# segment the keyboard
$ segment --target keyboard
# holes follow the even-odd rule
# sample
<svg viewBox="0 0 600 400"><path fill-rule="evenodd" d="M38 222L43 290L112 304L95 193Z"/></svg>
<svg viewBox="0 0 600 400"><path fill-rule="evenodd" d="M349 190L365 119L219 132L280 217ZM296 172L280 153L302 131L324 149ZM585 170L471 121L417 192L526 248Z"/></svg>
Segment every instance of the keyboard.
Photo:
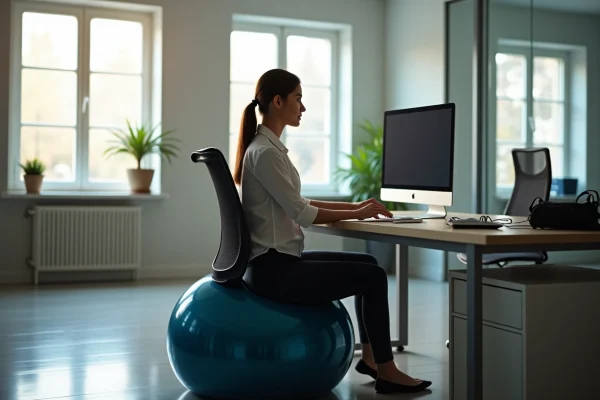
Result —
<svg viewBox="0 0 600 400"><path fill-rule="evenodd" d="M500 223L487 221L483 221L479 219L472 218L458 219L454 219L450 218L447 222L452 228L463 229L498 229L505 225Z"/></svg>

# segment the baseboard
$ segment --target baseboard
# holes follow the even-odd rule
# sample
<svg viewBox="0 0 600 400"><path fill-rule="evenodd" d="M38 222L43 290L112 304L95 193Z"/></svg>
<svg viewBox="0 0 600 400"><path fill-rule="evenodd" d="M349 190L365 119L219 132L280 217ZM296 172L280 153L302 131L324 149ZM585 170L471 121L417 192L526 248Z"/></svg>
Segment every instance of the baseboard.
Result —
<svg viewBox="0 0 600 400"><path fill-rule="evenodd" d="M409 250L409 276L415 278L439 282L443 282L445 279L445 274L446 262L444 252L437 250L418 248L411 247Z"/></svg>
<svg viewBox="0 0 600 400"><path fill-rule="evenodd" d="M19 270L0 270L0 285L11 285L28 284L33 283L33 271L30 269L26 269L24 268Z"/></svg>
<svg viewBox="0 0 600 400"><path fill-rule="evenodd" d="M113 270L115 271L72 271L50 272L40 272L39 278L40 284L49 283L68 283L85 282L114 281L127 281L132 279L132 271ZM194 264L174 265L168 265L150 265L144 266L138 270L138 280L178 279L199 278L211 273L211 264L203 265ZM0 285L8 285L33 284L33 270L28 268L5 270L0 270Z"/></svg>
<svg viewBox="0 0 600 400"><path fill-rule="evenodd" d="M168 265L146 265L139 269L138 274L138 280L145 280L168 279L191 278L200 278L211 273L212 268L210 264L203 265L195 264L172 265Z"/></svg>

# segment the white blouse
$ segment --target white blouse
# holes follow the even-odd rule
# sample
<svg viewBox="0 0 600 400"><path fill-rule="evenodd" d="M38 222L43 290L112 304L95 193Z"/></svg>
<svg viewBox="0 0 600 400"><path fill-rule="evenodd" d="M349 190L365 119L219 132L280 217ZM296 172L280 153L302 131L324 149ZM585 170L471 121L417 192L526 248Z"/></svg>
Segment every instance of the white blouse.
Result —
<svg viewBox="0 0 600 400"><path fill-rule="evenodd" d="M315 219L318 211L317 207L310 205L310 201L301 196L301 183L299 174L288 156L288 149L271 130L259 123L257 132L248 148L244 157L242 175L240 187L242 205L245 213L252 243L250 260L266 252L271 248L283 253L300 256L304 248L304 235L300 227L309 227Z"/></svg>

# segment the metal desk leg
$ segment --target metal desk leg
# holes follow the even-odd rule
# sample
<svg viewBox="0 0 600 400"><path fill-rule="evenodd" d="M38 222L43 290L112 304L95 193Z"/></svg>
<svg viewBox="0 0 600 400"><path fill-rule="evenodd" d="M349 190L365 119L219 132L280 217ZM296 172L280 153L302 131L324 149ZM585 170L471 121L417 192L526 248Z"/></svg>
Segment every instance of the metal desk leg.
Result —
<svg viewBox="0 0 600 400"><path fill-rule="evenodd" d="M408 284L409 280L408 255L408 246L404 245L396 245L396 305L398 312L397 318L398 323L397 327L398 337L397 343L392 343L398 346L398 351L403 351L405 346L408 344Z"/></svg>
<svg viewBox="0 0 600 400"><path fill-rule="evenodd" d="M467 250L467 356L467 400L480 400L483 398L482 389L482 254L480 248L474 245L468 245Z"/></svg>

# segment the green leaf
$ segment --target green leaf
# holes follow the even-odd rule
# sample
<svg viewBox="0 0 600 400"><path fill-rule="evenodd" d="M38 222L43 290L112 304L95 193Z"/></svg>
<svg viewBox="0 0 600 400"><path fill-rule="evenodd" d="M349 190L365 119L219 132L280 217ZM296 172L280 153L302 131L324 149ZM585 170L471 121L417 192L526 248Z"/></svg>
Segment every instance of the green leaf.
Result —
<svg viewBox="0 0 600 400"><path fill-rule="evenodd" d="M152 127L144 125L134 126L126 119L126 128L113 130L111 132L114 137L110 142L111 146L104 151L104 155L110 157L119 154L129 154L134 157L139 168L144 157L152 153L156 153L165 158L170 163L180 150L175 143L180 140L173 136L176 130L170 130L160 133L159 125Z"/></svg>
<svg viewBox="0 0 600 400"><path fill-rule="evenodd" d="M19 162L19 165L23 170L26 175L41 175L45 172L46 168L45 164L37 158L26 160L24 164Z"/></svg>

